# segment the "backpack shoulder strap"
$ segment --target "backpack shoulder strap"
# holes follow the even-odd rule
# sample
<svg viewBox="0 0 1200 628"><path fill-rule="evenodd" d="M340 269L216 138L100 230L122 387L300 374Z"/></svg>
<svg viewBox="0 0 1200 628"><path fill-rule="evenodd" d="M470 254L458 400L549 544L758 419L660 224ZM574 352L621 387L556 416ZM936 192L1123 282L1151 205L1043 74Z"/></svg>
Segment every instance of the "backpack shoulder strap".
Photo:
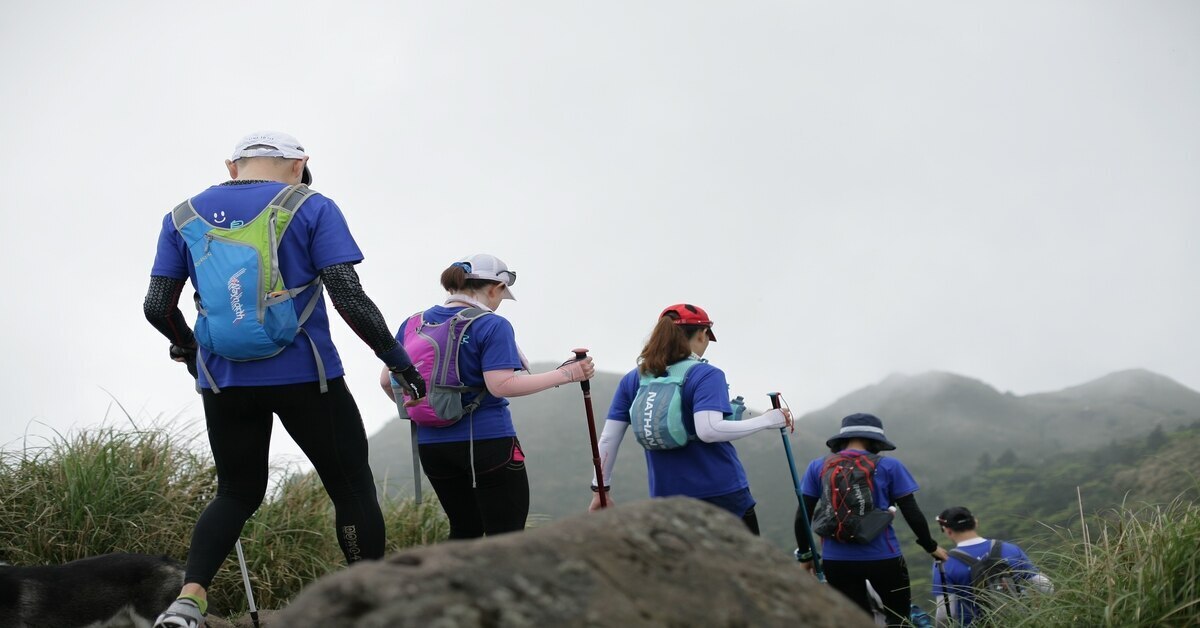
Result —
<svg viewBox="0 0 1200 628"><path fill-rule="evenodd" d="M969 566L973 566L979 562L980 560L962 550L956 548L948 551L949 556L958 560Z"/></svg>
<svg viewBox="0 0 1200 628"><path fill-rule="evenodd" d="M181 231L186 224L194 220L200 219L199 215L195 210L191 203L191 199L189 198L176 206L172 211L172 218L175 229Z"/></svg>
<svg viewBox="0 0 1200 628"><path fill-rule="evenodd" d="M701 363L701 361L688 358L667 366L667 377L678 378L681 384L686 381L687 375L691 369Z"/></svg>
<svg viewBox="0 0 1200 628"><path fill-rule="evenodd" d="M468 307L456 313L454 317L471 322L472 322L479 318L494 313L491 311L474 307Z"/></svg>
<svg viewBox="0 0 1200 628"><path fill-rule="evenodd" d="M269 204L271 206L276 206L292 213L298 211L302 204L312 196L314 192L304 184L287 185L278 192Z"/></svg>
<svg viewBox="0 0 1200 628"><path fill-rule="evenodd" d="M995 559L1002 559L1003 542L997 540L991 540L991 546L988 553L988 558Z"/></svg>

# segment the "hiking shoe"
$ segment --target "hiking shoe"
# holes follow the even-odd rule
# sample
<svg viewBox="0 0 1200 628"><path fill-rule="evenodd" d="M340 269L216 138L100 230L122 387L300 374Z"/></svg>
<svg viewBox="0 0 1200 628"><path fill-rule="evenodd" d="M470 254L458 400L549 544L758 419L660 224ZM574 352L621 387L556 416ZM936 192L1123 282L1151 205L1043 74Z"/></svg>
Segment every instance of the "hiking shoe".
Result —
<svg viewBox="0 0 1200 628"><path fill-rule="evenodd" d="M176 599L163 613L158 616L152 628L203 628L206 624L204 615L194 601L184 598Z"/></svg>

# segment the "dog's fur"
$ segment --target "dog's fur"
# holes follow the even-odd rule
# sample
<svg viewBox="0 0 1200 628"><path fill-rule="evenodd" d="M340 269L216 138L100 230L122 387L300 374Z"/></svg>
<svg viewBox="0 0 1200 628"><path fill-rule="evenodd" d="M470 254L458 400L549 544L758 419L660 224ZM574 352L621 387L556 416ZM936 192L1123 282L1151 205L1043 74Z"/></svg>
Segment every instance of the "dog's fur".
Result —
<svg viewBox="0 0 1200 628"><path fill-rule="evenodd" d="M77 560L61 565L24 567L0 565L0 626L7 628L112 628L118 627L149 628L157 617L177 596L183 583L184 570L181 564L165 556L123 553L115 553Z"/></svg>

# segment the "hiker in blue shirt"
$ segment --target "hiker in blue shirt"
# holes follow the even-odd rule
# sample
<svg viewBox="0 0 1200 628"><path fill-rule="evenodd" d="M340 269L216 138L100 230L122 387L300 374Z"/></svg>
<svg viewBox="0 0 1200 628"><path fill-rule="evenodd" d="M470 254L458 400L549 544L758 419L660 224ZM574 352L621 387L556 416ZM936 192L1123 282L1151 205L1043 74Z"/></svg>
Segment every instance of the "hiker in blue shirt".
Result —
<svg viewBox="0 0 1200 628"><path fill-rule="evenodd" d="M888 626L901 626L908 619L911 605L911 594L908 569L890 521L897 507L915 534L919 545L937 559L944 560L947 554L932 538L926 521L914 497L918 485L904 465L897 459L877 455L882 451L894 450L896 446L886 438L880 419L873 415L859 413L843 418L839 432L825 442L832 455L812 460L803 476L801 490L813 531L821 536L824 573L828 583L869 613L871 609L867 588L868 581L879 595L887 614ZM832 463L844 459L851 459L869 480L873 522L878 522L869 537L850 541L837 540L836 535L824 530L817 508L834 476ZM798 510L795 525L798 555L804 568L811 571L813 556L801 514ZM846 514L837 510L835 505L827 519L834 525ZM847 528L862 524L851 517L841 521Z"/></svg>
<svg viewBox="0 0 1200 628"><path fill-rule="evenodd" d="M1054 589L1049 579L1038 571L1021 548L1012 543L986 539L977 533L978 521L967 508L959 506L946 509L936 518L940 528L956 546L949 553L949 560L933 565L933 592L937 606L936 616L938 625L971 625L980 614L971 575L971 562L994 556L1006 563L1004 570L1009 572L1016 590L1000 594L1017 595L1030 588L1042 593L1051 593Z"/></svg>
<svg viewBox="0 0 1200 628"><path fill-rule="evenodd" d="M509 286L515 285L516 275L503 261L489 254L477 254L460 259L443 271L440 280L448 295L443 304L425 310L402 324L394 337L404 342L410 323L442 324L467 308L477 308L487 314L474 319L456 350L457 366L462 385L486 392L476 409L451 424L435 428L418 424L419 462L449 520L451 539L464 539L524 530L529 507L529 487L524 453L517 438L507 397L525 396L567 383L589 380L595 372L591 357L569 361L553 371L532 375L515 341L514 328L508 320L494 313L504 300L516 300ZM382 371L379 384L389 398L393 397L388 370ZM478 393L463 393L464 402Z"/></svg>
<svg viewBox="0 0 1200 628"><path fill-rule="evenodd" d="M332 340L322 290L326 288L337 311L413 395L423 396L425 385L370 298L363 291L353 266L364 259L338 206L332 200L305 187L312 179L303 147L290 135L265 131L241 138L226 165L230 180L206 189L164 217L143 310L148 321L170 341L170 358L186 364L202 394L207 431L218 480L217 494L200 516L191 537L182 596L155 622L158 627L197 628L204 625L208 586L237 541L245 523L263 501L268 483L268 453L274 413L314 466L334 504L336 538L348 563L384 556L385 528L367 458L367 440L359 410L343 378L343 368ZM259 271L234 270L217 284L198 280L197 264L205 263L205 279L229 260L215 257L223 242L234 242L268 223L254 219L269 215L274 230L279 206L285 207L277 241L277 265L255 257L253 262L288 289L263 295ZM272 299L302 324L291 342L260 359L231 359L215 349L214 338L256 328L253 312ZM189 278L197 291L198 325L211 333L197 339L178 307L179 297ZM236 314L231 323L215 324L212 319L222 307ZM187 238L206 232L203 239L189 247Z"/></svg>
<svg viewBox="0 0 1200 628"><path fill-rule="evenodd" d="M645 449L650 497L687 496L703 500L729 511L741 519L753 533L760 533L747 478L736 451L730 441L767 429L792 426L790 411L776 409L751 419L736 421L726 419L732 412L725 375L720 369L702 360L687 370L682 386L682 424L686 431L686 444L672 449ZM621 440L631 424L631 410L644 377L663 376L671 366L690 359L699 361L715 338L712 321L703 309L690 304L677 304L664 309L639 358L639 366L623 377L617 388L599 442L603 479L593 478L592 492L603 490L610 495L607 505L611 505L611 478ZM599 494L593 496L589 511L600 509Z"/></svg>

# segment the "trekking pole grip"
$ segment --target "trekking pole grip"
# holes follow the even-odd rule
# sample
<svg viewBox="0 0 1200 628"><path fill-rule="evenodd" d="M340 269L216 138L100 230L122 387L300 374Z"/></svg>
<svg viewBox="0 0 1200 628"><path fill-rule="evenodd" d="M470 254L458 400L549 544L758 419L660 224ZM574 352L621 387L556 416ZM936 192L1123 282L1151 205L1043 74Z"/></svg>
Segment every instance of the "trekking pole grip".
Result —
<svg viewBox="0 0 1200 628"><path fill-rule="evenodd" d="M771 401L773 409L780 409L781 407L780 401L781 393L775 392L770 392L772 393L767 393Z"/></svg>
<svg viewBox="0 0 1200 628"><path fill-rule="evenodd" d="M587 357L587 349L575 349L574 353L576 360L581 360ZM590 381L585 379L580 382L582 390L586 393L590 393Z"/></svg>

